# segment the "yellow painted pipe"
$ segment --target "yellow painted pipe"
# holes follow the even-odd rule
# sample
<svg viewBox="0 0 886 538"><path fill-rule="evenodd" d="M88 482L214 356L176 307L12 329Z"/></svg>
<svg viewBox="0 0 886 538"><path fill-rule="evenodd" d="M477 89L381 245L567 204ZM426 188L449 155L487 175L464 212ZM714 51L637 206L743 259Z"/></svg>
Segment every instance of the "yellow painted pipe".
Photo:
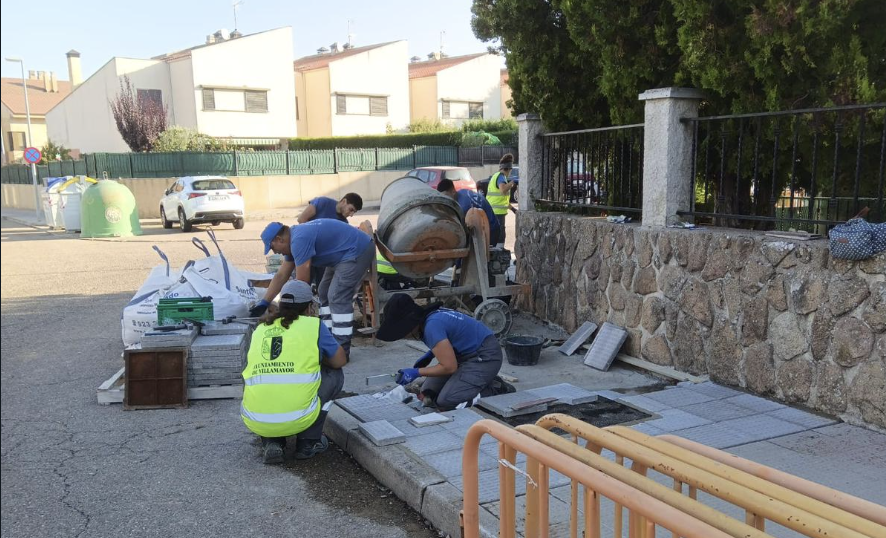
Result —
<svg viewBox="0 0 886 538"><path fill-rule="evenodd" d="M807 536L817 538L870 538L870 536L846 527L814 513L810 513L783 501L758 492L745 486L731 482L714 474L661 453L609 431L603 430L564 414L550 414L539 419L536 424L546 429L559 428L626 457L635 462L690 485Z"/></svg>

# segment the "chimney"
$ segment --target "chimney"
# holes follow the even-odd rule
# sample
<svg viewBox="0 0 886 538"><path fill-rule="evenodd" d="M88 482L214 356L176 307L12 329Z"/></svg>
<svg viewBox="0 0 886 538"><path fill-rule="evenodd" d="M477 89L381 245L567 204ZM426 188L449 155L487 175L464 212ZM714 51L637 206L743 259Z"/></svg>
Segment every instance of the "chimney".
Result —
<svg viewBox="0 0 886 538"><path fill-rule="evenodd" d="M50 73L51 87L51 91L56 94L59 90L58 89L58 82L56 74L53 72Z"/></svg>
<svg viewBox="0 0 886 538"><path fill-rule="evenodd" d="M44 83L44 90L48 93L52 91L51 85L50 74L44 71L40 71L40 76Z"/></svg>
<svg viewBox="0 0 886 538"><path fill-rule="evenodd" d="M82 83L82 75L80 53L72 49L66 54L69 74L69 81L74 89Z"/></svg>
<svg viewBox="0 0 886 538"><path fill-rule="evenodd" d="M29 79L32 79L37 80L38 78L38 72L34 70L29 70L28 74Z"/></svg>

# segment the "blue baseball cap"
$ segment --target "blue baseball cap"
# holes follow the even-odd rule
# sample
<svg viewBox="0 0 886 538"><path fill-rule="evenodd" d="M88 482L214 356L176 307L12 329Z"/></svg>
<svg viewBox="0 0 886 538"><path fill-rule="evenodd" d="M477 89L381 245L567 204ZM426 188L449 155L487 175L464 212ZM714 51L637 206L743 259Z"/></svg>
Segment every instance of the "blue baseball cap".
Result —
<svg viewBox="0 0 886 538"><path fill-rule="evenodd" d="M279 222L271 222L266 227L261 234L261 236L265 249L264 253L266 256L271 249L271 244L274 239L280 232L284 225Z"/></svg>

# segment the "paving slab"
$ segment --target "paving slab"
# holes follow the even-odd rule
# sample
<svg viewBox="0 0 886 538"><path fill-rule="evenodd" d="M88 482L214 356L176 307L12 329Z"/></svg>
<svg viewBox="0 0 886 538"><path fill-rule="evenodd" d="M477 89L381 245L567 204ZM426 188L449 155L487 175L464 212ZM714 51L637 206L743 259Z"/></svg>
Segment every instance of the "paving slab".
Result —
<svg viewBox="0 0 886 538"><path fill-rule="evenodd" d="M408 437L403 446L410 451L415 454L422 457L431 454L449 451L463 446L463 438L453 433L444 430L444 431Z"/></svg>
<svg viewBox="0 0 886 538"><path fill-rule="evenodd" d="M238 334L234 335L224 335L198 336L191 345L191 349L195 352L200 351L217 350L239 349L244 345L245 339L245 334Z"/></svg>
<svg viewBox="0 0 886 538"><path fill-rule="evenodd" d="M480 399L478 406L491 412L501 417L508 418L515 416L534 413L546 410L549 405L546 403L518 410L511 409L515 406L540 399L537 395L529 391L518 391L510 394L503 394Z"/></svg>
<svg viewBox="0 0 886 538"><path fill-rule="evenodd" d="M417 427L411 424L408 418L404 419L390 420L389 422L400 431L408 438L420 435L426 435L432 433L442 432L445 431L440 425L433 426Z"/></svg>
<svg viewBox="0 0 886 538"><path fill-rule="evenodd" d="M622 396L617 400L631 405L637 408L648 412L655 413L668 409L672 407L656 400L649 398L644 395Z"/></svg>
<svg viewBox="0 0 886 538"><path fill-rule="evenodd" d="M448 478L462 475L462 463L463 449L460 447L453 450L423 455L422 460L442 475ZM478 455L478 469L481 471L497 468L498 464L496 459L480 451Z"/></svg>
<svg viewBox="0 0 886 538"><path fill-rule="evenodd" d="M710 396L715 399L722 399L745 394L740 391L709 381L701 383L697 383L687 382L678 384L679 386Z"/></svg>
<svg viewBox="0 0 886 538"><path fill-rule="evenodd" d="M479 472L478 476L479 500L480 504L496 501L500 499L499 481L499 471L498 467L491 469ZM523 495L526 493L526 481L523 477L519 475L515 477L515 495ZM459 490L463 491L463 476L455 476L447 479Z"/></svg>
<svg viewBox="0 0 886 538"><path fill-rule="evenodd" d="M605 322L598 333L584 358L584 364L601 371L607 371L611 365L627 337L627 331L622 328L608 322Z"/></svg>
<svg viewBox="0 0 886 538"><path fill-rule="evenodd" d="M711 423L711 421L686 412L678 409L667 409L658 413L661 417L644 422L648 425L666 432L671 432L703 425Z"/></svg>
<svg viewBox="0 0 886 538"><path fill-rule="evenodd" d="M358 429L377 446L386 446L405 442L405 434L385 420L380 421L361 423Z"/></svg>
<svg viewBox="0 0 886 538"><path fill-rule="evenodd" d="M681 430L669 432L668 433L718 449L724 449L752 442L756 440L755 436L733 429L725 427L718 423L713 423Z"/></svg>
<svg viewBox="0 0 886 538"><path fill-rule="evenodd" d="M565 502L557 497L550 496L549 501L549 521L550 525L549 536L552 538L567 538L570 534L570 507L569 502ZM520 534L524 533L525 527L526 497L523 495L516 498L515 506L516 518L516 531ZM482 506L495 516L499 516L500 500L495 502L487 503ZM579 506L578 511L582 518L583 512Z"/></svg>
<svg viewBox="0 0 886 538"><path fill-rule="evenodd" d="M766 413L766 415L797 424L809 429L831 425L840 422L836 419L818 415L794 408L786 407L786 408Z"/></svg>
<svg viewBox="0 0 886 538"><path fill-rule="evenodd" d="M803 426L767 415L761 414L729 420L717 423L722 427L750 436L752 441L757 441L769 439L786 435L802 431L808 429Z"/></svg>
<svg viewBox="0 0 886 538"><path fill-rule="evenodd" d="M597 328L596 324L586 320L577 331L570 336L562 345L558 347L558 351L564 355L569 356L573 354L580 346L584 344L591 335Z"/></svg>
<svg viewBox="0 0 886 538"><path fill-rule="evenodd" d="M716 399L712 397L686 388L677 387L655 392L650 392L643 395L647 398L652 399L670 407L676 408L694 404L707 402Z"/></svg>
<svg viewBox="0 0 886 538"><path fill-rule="evenodd" d="M224 324L218 321L206 321L200 330L201 334L208 336L224 335L247 334L252 331L252 327L250 325L243 323L230 323Z"/></svg>
<svg viewBox="0 0 886 538"><path fill-rule="evenodd" d="M733 404L719 400L712 401L680 407L681 410L706 419L713 422L723 421L753 415L758 413L752 410Z"/></svg>
<svg viewBox="0 0 886 538"><path fill-rule="evenodd" d="M547 398L558 398L556 404L578 405L595 401L599 397L596 393L577 387L568 383L559 383L561 384L551 385L534 389L530 389L528 392L537 395L538 399Z"/></svg>
<svg viewBox="0 0 886 538"><path fill-rule="evenodd" d="M665 430L660 429L650 425L647 423L640 423L630 426L630 427L635 430L648 435L653 436L661 435L665 433Z"/></svg>
<svg viewBox="0 0 886 538"><path fill-rule="evenodd" d="M742 395L727 398L722 401L743 407L760 413L764 413L785 408L785 405L749 394L740 394Z"/></svg>
<svg viewBox="0 0 886 538"><path fill-rule="evenodd" d="M428 413L414 416L409 419L410 423L418 428L422 428L430 426L441 425L453 421L452 417L446 416L440 413Z"/></svg>
<svg viewBox="0 0 886 538"><path fill-rule="evenodd" d="M370 422L380 420L394 421L400 419L408 419L413 417L419 415L419 412L405 404L395 403L386 404L388 405L362 409L356 409L349 411L363 422Z"/></svg>

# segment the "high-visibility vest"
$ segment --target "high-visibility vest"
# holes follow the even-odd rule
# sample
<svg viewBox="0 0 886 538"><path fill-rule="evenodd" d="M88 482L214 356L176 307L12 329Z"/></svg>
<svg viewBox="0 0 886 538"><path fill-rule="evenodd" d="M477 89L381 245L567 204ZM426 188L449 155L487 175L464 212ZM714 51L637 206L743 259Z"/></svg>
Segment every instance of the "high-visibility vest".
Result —
<svg viewBox="0 0 886 538"><path fill-rule="evenodd" d="M241 408L241 419L251 431L262 437L284 437L297 434L305 430L315 422L321 410L318 394L321 379L320 352L318 344L320 321L317 317L301 316L285 329L278 318L272 325L260 324L253 333L247 357L247 364L243 374L245 384Z"/></svg>
<svg viewBox="0 0 886 538"><path fill-rule="evenodd" d="M386 259L382 255L378 250L377 253L377 272L380 274L396 275L398 273L391 263Z"/></svg>
<svg viewBox="0 0 886 538"><path fill-rule="evenodd" d="M493 213L497 215L506 215L508 211L510 199L509 198L509 194L501 194L501 193L498 187L498 179L502 174L502 172L496 172L491 178L487 190L486 198L493 210Z"/></svg>

